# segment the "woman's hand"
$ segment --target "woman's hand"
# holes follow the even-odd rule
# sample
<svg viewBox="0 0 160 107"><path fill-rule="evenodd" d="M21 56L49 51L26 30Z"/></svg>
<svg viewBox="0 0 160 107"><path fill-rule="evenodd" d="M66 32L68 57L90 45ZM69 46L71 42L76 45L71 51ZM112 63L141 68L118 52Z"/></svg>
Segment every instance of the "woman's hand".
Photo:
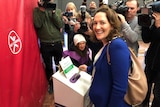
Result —
<svg viewBox="0 0 160 107"><path fill-rule="evenodd" d="M84 65L80 65L79 68L80 71L83 71L87 72L87 65L83 64Z"/></svg>

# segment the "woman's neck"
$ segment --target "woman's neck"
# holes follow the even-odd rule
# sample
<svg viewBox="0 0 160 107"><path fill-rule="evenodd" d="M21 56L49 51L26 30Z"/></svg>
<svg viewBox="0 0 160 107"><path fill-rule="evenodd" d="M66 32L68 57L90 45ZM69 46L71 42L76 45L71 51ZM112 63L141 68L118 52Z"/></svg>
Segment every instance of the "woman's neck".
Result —
<svg viewBox="0 0 160 107"><path fill-rule="evenodd" d="M107 39L103 40L102 41L104 47L106 44L108 44L108 41L105 40Z"/></svg>

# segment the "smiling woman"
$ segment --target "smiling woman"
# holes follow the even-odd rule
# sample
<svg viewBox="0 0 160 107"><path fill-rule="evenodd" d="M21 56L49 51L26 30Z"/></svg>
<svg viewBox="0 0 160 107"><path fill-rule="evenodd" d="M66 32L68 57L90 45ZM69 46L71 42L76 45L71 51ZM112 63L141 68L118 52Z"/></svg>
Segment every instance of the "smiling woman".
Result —
<svg viewBox="0 0 160 107"><path fill-rule="evenodd" d="M111 10L107 5L104 5L100 8L102 9L97 10L96 14L95 14L93 22L93 27L92 25L93 29L94 33L95 33L96 39L100 40L104 43L102 44L106 44L109 41L114 37L116 36L120 36L121 35L120 32L121 23L119 19L118 18L117 13L116 15L115 11ZM107 14L106 12L107 10Z"/></svg>
<svg viewBox="0 0 160 107"><path fill-rule="evenodd" d="M120 35L120 26L121 24L115 11L106 6L107 5L100 7L96 12L93 19L93 30L95 34L95 38L103 43L103 47L101 49L97 54L95 57L94 61L93 66L89 66L83 65L79 66L79 68L84 70L85 71L92 71L93 80L90 89L89 95L91 100L95 106L96 107L131 107L133 106L127 104L124 100L124 96L127 90L128 84L128 73L131 59L130 58L130 53L126 43L119 37ZM108 44L112 39L112 41L109 47L110 61L113 63L110 65L108 64L107 53L106 55ZM116 36L117 38L113 40Z"/></svg>

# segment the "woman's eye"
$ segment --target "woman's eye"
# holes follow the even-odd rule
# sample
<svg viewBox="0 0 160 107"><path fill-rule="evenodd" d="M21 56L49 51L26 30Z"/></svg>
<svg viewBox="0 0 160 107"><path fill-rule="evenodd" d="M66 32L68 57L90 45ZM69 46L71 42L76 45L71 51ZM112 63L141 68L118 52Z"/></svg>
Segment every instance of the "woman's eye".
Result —
<svg viewBox="0 0 160 107"><path fill-rule="evenodd" d="M102 21L102 22L99 23L102 25L104 25L106 23Z"/></svg>

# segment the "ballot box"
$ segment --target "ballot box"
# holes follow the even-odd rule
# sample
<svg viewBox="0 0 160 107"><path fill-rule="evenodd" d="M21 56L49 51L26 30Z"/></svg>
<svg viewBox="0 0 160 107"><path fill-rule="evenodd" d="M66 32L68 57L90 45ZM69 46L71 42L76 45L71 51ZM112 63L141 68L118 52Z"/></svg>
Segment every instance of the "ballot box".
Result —
<svg viewBox="0 0 160 107"><path fill-rule="evenodd" d="M89 89L91 84L91 75L83 71L79 71L79 70L76 66L75 67L68 56L67 58L63 59L60 63L60 65L62 69L60 72L60 70L53 74L53 83L54 95L54 99L55 103L62 105L66 107L89 107L90 105L90 100L88 94Z"/></svg>

